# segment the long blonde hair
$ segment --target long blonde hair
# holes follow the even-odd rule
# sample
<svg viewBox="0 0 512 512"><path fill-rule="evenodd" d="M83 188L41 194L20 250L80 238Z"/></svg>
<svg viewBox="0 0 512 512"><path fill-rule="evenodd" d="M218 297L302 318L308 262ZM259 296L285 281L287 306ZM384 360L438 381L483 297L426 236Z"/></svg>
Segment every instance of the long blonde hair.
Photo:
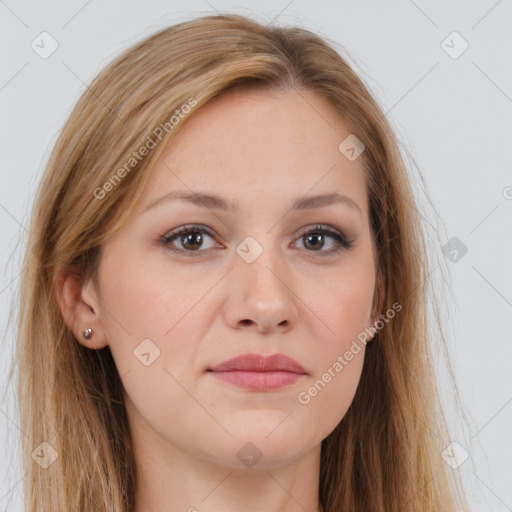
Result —
<svg viewBox="0 0 512 512"><path fill-rule="evenodd" d="M130 48L108 65L84 92L67 121L50 157L35 200L20 288L16 364L20 414L22 452L25 472L30 472L25 481L25 511L133 511L134 489L137 476L122 395L122 384L108 346L95 352L80 345L64 321L57 300L62 267L72 266L83 280L96 275L101 246L127 220L149 177L154 163L182 125L164 131L156 146L127 170L126 163L147 141L157 126L164 127L175 111L194 98L196 111L226 90L236 87L311 91L325 98L365 146L363 156L371 221L378 251L378 268L386 283L384 311L397 301L403 309L367 346L363 371L354 400L344 418L322 443L319 490L319 501L326 512L422 512L462 510L465 505L459 480L448 473L440 452L450 442L436 386L427 317L428 267L424 236L406 166L389 122L359 77L328 41L300 27L267 26L239 15L207 16L166 28ZM30 454L44 441L59 455L46 470L35 463ZM126 170L102 198L94 194L122 168Z"/></svg>

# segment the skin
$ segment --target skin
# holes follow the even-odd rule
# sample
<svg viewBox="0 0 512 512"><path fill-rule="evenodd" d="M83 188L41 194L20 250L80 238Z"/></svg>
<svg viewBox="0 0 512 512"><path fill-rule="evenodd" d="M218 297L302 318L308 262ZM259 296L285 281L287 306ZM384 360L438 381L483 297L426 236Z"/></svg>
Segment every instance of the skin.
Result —
<svg viewBox="0 0 512 512"><path fill-rule="evenodd" d="M192 113L158 161L133 217L102 248L97 289L91 280L81 288L70 272L63 280L61 310L81 343L94 350L109 345L124 386L125 400L139 478L136 493L136 512L165 511L318 511L318 485L321 441L336 427L348 409L360 380L365 346L308 404L300 404L297 395L311 387L379 314L372 315L372 302L376 281L376 253L368 215L368 202L361 160L349 161L337 147L351 132L326 101L310 92L270 92L234 90ZM284 353L299 362L308 372L292 385L268 392L248 391L214 378L206 368L247 352L263 354ZM191 190L219 195L239 204L239 213L206 208L181 201L165 201L143 212L149 203L173 190ZM359 207L337 204L306 210L290 211L294 198L336 191L347 196ZM178 237L170 246L197 256L180 255L159 243L160 236L191 222L209 227L216 236L202 232L203 243ZM354 246L332 254L337 241L326 234L323 241L308 241L301 228L317 233L316 224L330 226L346 235ZM235 251L248 235L254 238L264 251L250 264ZM145 338L160 349L159 356L147 367L133 353ZM262 457L250 468L236 456L251 441ZM89 326L94 330L90 341L83 340L80 333Z"/></svg>

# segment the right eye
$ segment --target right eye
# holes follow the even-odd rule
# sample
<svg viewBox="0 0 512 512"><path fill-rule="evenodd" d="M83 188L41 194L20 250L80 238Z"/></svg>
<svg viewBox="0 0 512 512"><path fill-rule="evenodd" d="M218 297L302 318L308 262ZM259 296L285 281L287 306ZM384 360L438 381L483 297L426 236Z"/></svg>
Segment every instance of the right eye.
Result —
<svg viewBox="0 0 512 512"><path fill-rule="evenodd" d="M187 225L175 229L165 234L159 238L159 241L167 248L171 251L189 256L197 256L197 253L204 252L205 249L199 251L199 247L204 244L205 236L214 239L213 231L205 226L197 225ZM181 247L177 248L171 245L177 240ZM213 246L205 248L208 249L213 248L211 247Z"/></svg>

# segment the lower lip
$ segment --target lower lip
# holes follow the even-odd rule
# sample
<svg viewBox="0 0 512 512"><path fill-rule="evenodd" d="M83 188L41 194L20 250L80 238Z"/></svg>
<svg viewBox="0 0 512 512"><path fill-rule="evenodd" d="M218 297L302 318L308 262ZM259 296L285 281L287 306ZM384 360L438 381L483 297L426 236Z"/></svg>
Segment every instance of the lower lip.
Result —
<svg viewBox="0 0 512 512"><path fill-rule="evenodd" d="M297 382L304 374L283 371L224 371L218 372L212 371L211 373L217 378L239 387L252 390L261 391L269 391L279 389Z"/></svg>

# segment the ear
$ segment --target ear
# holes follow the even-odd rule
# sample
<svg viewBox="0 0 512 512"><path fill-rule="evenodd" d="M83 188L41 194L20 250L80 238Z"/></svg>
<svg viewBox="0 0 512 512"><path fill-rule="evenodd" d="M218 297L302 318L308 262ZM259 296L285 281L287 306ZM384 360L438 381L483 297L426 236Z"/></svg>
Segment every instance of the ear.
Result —
<svg viewBox="0 0 512 512"><path fill-rule="evenodd" d="M63 265L58 268L59 276L57 294L58 303L65 322L73 333L78 341L87 348L98 349L105 347L108 344L102 324L100 302L97 300L98 292L92 279L83 284L80 274L74 266L70 265ZM88 328L92 328L92 334L90 338L86 339L82 336L82 332Z"/></svg>

